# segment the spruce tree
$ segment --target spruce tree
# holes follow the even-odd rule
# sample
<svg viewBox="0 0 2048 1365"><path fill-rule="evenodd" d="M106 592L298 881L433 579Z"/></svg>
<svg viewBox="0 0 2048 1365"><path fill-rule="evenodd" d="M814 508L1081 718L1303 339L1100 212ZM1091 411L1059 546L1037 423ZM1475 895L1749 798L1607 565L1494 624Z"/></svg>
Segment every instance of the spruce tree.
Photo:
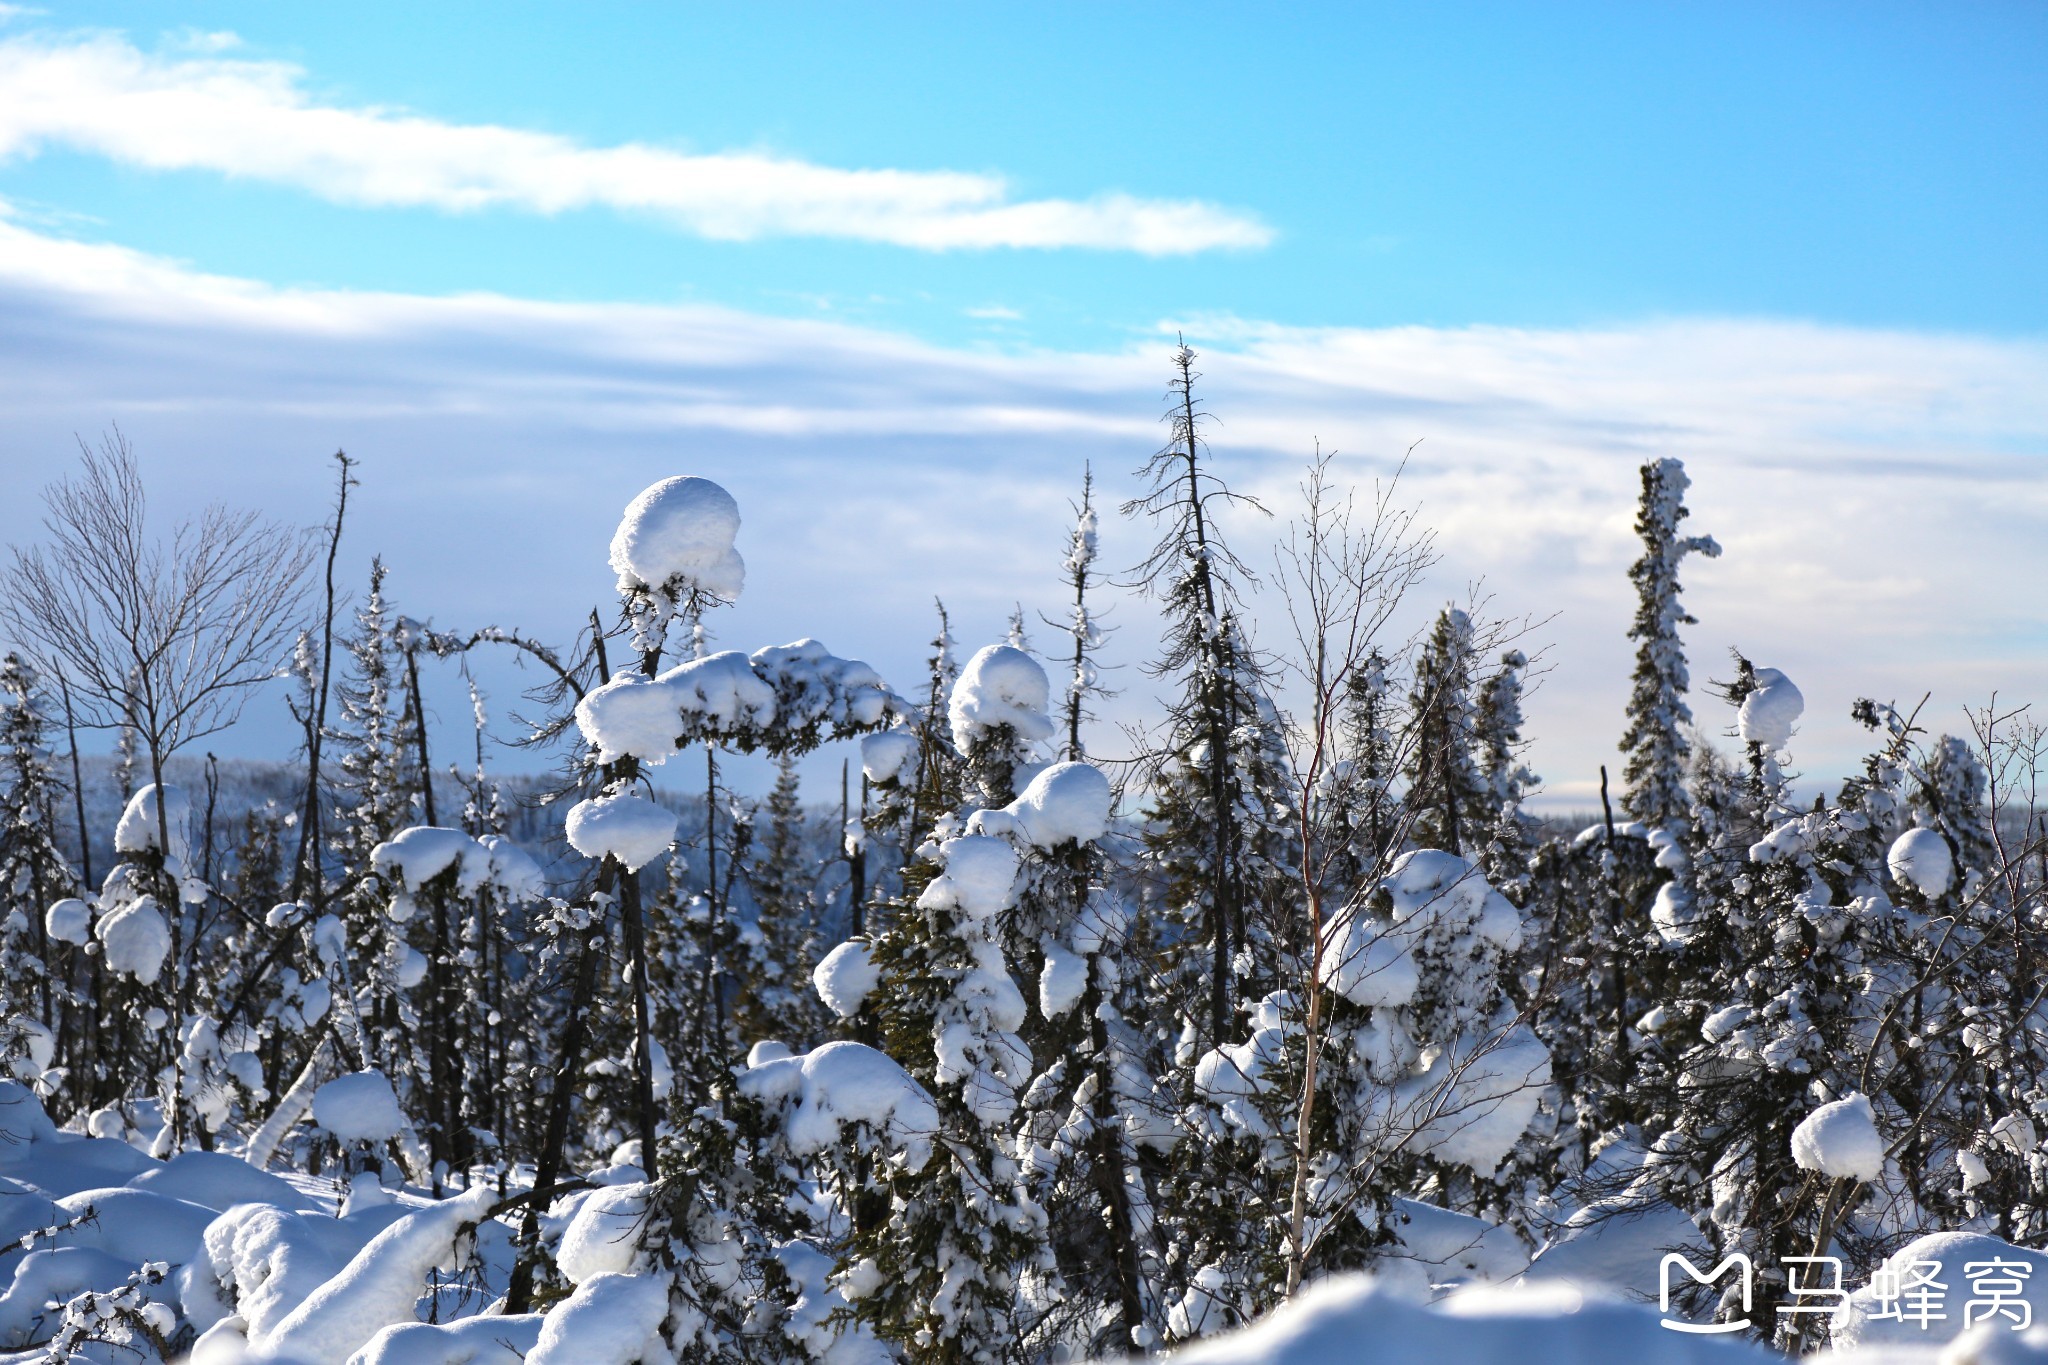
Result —
<svg viewBox="0 0 2048 1365"><path fill-rule="evenodd" d="M1465 611L1447 606L1438 616L1417 661L1409 701L1408 725L1413 733L1406 767L1407 799L1413 815L1412 839L1418 845L1459 855L1478 850L1495 823L1496 811L1476 758L1479 738L1472 692L1476 647L1473 623Z"/></svg>
<svg viewBox="0 0 2048 1365"><path fill-rule="evenodd" d="M1623 804L1630 817L1659 828L1683 817L1690 806L1685 785L1690 745L1684 729L1693 719L1685 698L1690 683L1679 628L1697 621L1680 606L1679 568L1685 556L1694 552L1715 558L1722 552L1711 536L1680 536L1678 526L1688 513L1682 502L1689 480L1680 461L1666 457L1642 466L1642 491L1635 527L1645 549L1628 573L1638 593L1638 608L1628 636L1639 644L1622 748L1626 755Z"/></svg>

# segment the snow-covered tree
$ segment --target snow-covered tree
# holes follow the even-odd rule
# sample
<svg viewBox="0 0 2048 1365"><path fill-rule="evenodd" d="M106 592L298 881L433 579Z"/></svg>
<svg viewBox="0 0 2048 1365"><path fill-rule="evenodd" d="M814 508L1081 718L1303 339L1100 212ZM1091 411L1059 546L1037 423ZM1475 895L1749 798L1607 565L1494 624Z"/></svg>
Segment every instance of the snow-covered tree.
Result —
<svg viewBox="0 0 2048 1365"><path fill-rule="evenodd" d="M1685 700L1690 683L1679 627L1697 622L1679 603L1679 570L1685 555L1696 553L1716 558L1721 548L1710 536L1681 536L1678 524L1688 515L1682 500L1690 481L1679 459L1663 458L1642 466L1642 490L1635 527L1645 549L1628 573L1638 593L1637 613L1628 637L1639 643L1622 747L1627 756L1623 805L1631 817L1658 828L1684 816L1690 805L1685 786L1690 745L1685 731L1693 716Z"/></svg>

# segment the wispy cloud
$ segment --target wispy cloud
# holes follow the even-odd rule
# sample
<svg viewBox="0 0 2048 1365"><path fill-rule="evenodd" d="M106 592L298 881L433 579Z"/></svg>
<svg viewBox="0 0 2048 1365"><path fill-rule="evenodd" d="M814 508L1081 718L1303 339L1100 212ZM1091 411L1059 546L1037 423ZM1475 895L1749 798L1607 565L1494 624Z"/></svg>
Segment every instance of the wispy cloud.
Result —
<svg viewBox="0 0 2048 1365"><path fill-rule="evenodd" d="M283 290L192 270L119 247L59 239L0 217L0 479L27 490L63 467L71 437L118 421L137 443L167 501L232 495L313 524L322 517L323 457L339 443L367 461L350 544L387 552L407 609L451 626L497 620L569 632L608 587L602 552L620 505L657 476L698 471L728 483L746 510L750 590L717 627L736 646L816 634L903 677L917 672L931 593L946 597L964 643L997 637L1014 601L1055 609L1054 559L1083 461L1092 461L1105 505L1130 494L1128 474L1159 441L1165 351L1176 326L1202 347L1217 469L1284 511L1303 459L1319 438L1355 479L1381 477L1422 437L1404 483L1449 553L1415 618L1483 576L1502 611L1548 613L1556 670L1528 707L1537 767L1564 804L1590 802L1617 735L1630 667L1632 516L1640 462L1679 455L1694 474L1693 522L1728 550L1687 570L1696 678L1719 676L1730 645L1794 676L1810 700L1795 756L1815 780L1851 771L1864 738L1846 717L1855 696L1936 697L1933 724L1958 725L1957 707L1989 694L2048 700L2048 621L2032 590L2048 573L2048 343L1736 320L1681 320L1593 330L1300 329L1226 318L1178 319L1154 341L1103 355L946 348L867 328L693 306L578 305L507 298ZM1143 604L1123 602L1112 652L1135 664L1155 639ZM1108 562L1135 562L1147 532L1112 520L1103 530ZM35 534L33 499L0 499L0 542ZM1264 563L1272 522L1232 524L1245 558ZM1112 720L1147 709L1149 686L1132 669Z"/></svg>
<svg viewBox="0 0 2048 1365"><path fill-rule="evenodd" d="M1163 255L1264 246L1274 233L1251 215L1200 202L1103 193L1084 199L1016 199L999 176L943 171L838 168L756 152L697 153L641 143L589 147L553 134L488 124L453 124L412 112L321 103L305 92L302 69L282 62L220 56L233 35L210 34L178 55L146 53L122 36L29 34L0 42L0 158L30 156L47 147L64 147L152 170L202 170L294 187L341 204L465 211L501 208L548 214L594 207L646 214L705 237L736 240L773 236L850 238L932 250L987 248L1089 248Z"/></svg>

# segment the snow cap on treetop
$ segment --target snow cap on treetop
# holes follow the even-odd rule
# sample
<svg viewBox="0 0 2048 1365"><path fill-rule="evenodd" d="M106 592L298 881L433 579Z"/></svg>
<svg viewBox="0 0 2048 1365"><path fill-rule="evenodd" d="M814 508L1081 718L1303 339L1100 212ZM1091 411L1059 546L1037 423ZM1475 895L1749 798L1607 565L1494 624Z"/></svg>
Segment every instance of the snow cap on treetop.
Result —
<svg viewBox="0 0 2048 1365"><path fill-rule="evenodd" d="M925 887L916 903L920 909L952 909L968 920L984 920L1014 905L1015 884L1020 865L1017 850L1002 839L987 835L972 834L945 840L938 853L945 870Z"/></svg>
<svg viewBox="0 0 2048 1365"><path fill-rule="evenodd" d="M665 852L673 841L677 820L673 813L651 800L628 792L579 801L566 816L566 836L577 852L600 860L609 853L630 871L636 871Z"/></svg>
<svg viewBox="0 0 2048 1365"><path fill-rule="evenodd" d="M1046 739L1055 728L1047 712L1050 694L1049 679L1040 665L1022 650L1007 644L996 644L980 649L963 669L951 693L949 714L955 743L964 750L975 739L1000 726L1009 725L1026 741Z"/></svg>
<svg viewBox="0 0 2048 1365"><path fill-rule="evenodd" d="M1912 887L1931 899L1944 895L1953 883L1954 859L1947 841L1939 831L1927 828L1916 828L1903 833L1889 848L1886 865L1895 882Z"/></svg>
<svg viewBox="0 0 2048 1365"><path fill-rule="evenodd" d="M617 574L621 593L669 591L680 598L696 590L728 602L738 599L744 584L744 563L733 544L741 522L737 503L722 486L696 475L666 478L643 491L626 508L610 547L610 565Z"/></svg>
<svg viewBox="0 0 2048 1365"><path fill-rule="evenodd" d="M145 896L102 915L94 929L101 942L104 962L109 970L134 977L144 986L154 984L171 949L170 928L154 897Z"/></svg>
<svg viewBox="0 0 2048 1365"><path fill-rule="evenodd" d="M1830 1177L1874 1181L1883 1175L1886 1146L1878 1129L1868 1096L1858 1093L1816 1108L1795 1129L1791 1138L1791 1150L1795 1163L1801 1170L1815 1171Z"/></svg>
<svg viewBox="0 0 2048 1365"><path fill-rule="evenodd" d="M156 786L152 784L142 787L130 798L117 824L114 844L116 853L139 853L158 849L159 837ZM189 813L189 803L184 790L177 785L165 784L164 821L168 828L171 847L168 855L182 862L186 853L186 825Z"/></svg>
<svg viewBox="0 0 2048 1365"><path fill-rule="evenodd" d="M969 833L996 835L1018 839L1046 852L1070 842L1090 843L1102 837L1108 827L1113 798L1108 779L1090 764L1075 761L1053 764L1038 772L1015 800L1000 810L981 810L970 817Z"/></svg>
<svg viewBox="0 0 2048 1365"><path fill-rule="evenodd" d="M1744 742L1762 744L1767 752L1778 752L1788 745L1796 722L1804 710L1804 696L1781 671L1769 668L1754 669L1756 689L1744 699L1738 717L1739 734Z"/></svg>

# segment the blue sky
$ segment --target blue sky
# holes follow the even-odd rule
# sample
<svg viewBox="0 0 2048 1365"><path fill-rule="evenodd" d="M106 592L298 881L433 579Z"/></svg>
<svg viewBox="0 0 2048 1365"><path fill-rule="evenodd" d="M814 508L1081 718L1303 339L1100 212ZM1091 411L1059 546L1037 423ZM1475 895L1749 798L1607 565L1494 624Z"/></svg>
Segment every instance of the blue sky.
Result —
<svg viewBox="0 0 2048 1365"><path fill-rule="evenodd" d="M714 302L783 315L827 313L938 339L1078 348L1116 343L1167 314L1279 318L1300 326L1586 325L1657 315L1772 315L1869 325L2030 334L2048 322L2048 8L2026 4L1499 4L1255 6L884 6L81 4L18 17L11 31L117 30L145 52L172 53L206 33L240 38L221 58L294 63L307 101L340 108L395 107L452 125L485 124L559 135L595 149L635 141L705 152L763 151L833 167L994 173L1021 198L1129 195L1210 203L1266 226L1271 245L1151 258L1124 250L919 250L806 235L710 242L634 211L345 207L247 174L151 171L56 142L0 169L0 194L95 220L89 231L215 271L283 283L432 292L485 289L545 298Z"/></svg>
<svg viewBox="0 0 2048 1365"><path fill-rule="evenodd" d="M935 592L954 606L963 649L996 637L1014 605L1051 611L1066 502L1091 462L1114 503L1155 441L1167 344L1183 329L1204 353L1220 469L1285 513L1303 460L1320 441L1363 483L1422 441L1405 483L1447 556L1403 630L1477 589L1501 616L1539 618L1549 674L1529 710L1552 801L1584 808L1621 725L1636 466L1662 454L1688 461L1697 523L1730 551L1688 571L1697 676L1714 676L1733 645L1801 682L1813 707L1796 754L1817 778L1854 767L1853 697L1936 697L1944 726L1990 695L2045 695L2048 629L2034 592L2048 565L2048 7L2014 4L1449 4L1262 7L80 4L0 7L0 471L21 490L61 472L74 436L122 425L168 510L226 495L309 525L321 520L335 446L365 460L348 561L385 553L402 608L450 627L497 622L564 639L608 586L603 547L620 506L660 476L699 472L732 487L748 517L749 594L717 627L733 647L816 634L900 678L915 675ZM290 743L281 708L266 702L228 748L258 754ZM1152 647L1145 604L1121 602L1123 664ZM34 537L33 502L0 500L0 541ZM1135 562L1146 533L1110 521L1105 558ZM1240 548L1264 564L1274 524L1245 523ZM1150 690L1130 684L1111 721L1144 714ZM485 670L500 715L521 680ZM468 705L451 678L440 710L459 725Z"/></svg>

